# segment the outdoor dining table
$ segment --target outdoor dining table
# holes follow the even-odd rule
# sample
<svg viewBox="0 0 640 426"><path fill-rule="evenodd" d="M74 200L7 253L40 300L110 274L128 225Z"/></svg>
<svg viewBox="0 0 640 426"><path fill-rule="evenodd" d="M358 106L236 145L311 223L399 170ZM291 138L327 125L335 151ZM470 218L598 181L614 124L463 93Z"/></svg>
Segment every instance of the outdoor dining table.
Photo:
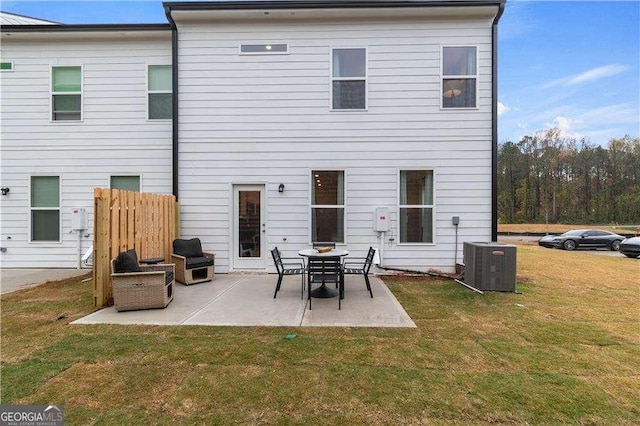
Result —
<svg viewBox="0 0 640 426"><path fill-rule="evenodd" d="M298 255L303 257L316 259L340 257L341 258L349 255L349 251L342 249L332 249L331 251L319 253L316 249L310 248L312 249L304 249L299 251ZM336 297L338 294L338 292L326 286L323 279L321 286L311 291L310 296L317 298L327 298Z"/></svg>

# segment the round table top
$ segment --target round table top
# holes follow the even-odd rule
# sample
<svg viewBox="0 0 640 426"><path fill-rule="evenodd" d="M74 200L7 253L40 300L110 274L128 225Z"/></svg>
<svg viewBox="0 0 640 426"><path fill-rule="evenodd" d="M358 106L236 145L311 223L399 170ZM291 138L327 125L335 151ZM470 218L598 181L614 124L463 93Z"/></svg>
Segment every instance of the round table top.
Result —
<svg viewBox="0 0 640 426"><path fill-rule="evenodd" d="M334 257L338 256L340 257L349 255L349 251L342 249L334 249L328 252L320 253L315 249L312 248L308 249L299 250L298 255L306 257Z"/></svg>

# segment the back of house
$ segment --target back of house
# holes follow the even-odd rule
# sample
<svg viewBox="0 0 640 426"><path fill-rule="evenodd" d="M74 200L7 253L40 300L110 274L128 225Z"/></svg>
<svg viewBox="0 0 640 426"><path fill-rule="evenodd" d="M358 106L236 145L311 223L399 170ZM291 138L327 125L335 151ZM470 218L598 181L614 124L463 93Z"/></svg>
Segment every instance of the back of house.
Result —
<svg viewBox="0 0 640 426"><path fill-rule="evenodd" d="M496 26L504 6L504 1L237 1L164 3L169 25L2 25L2 63L11 63L11 70L0 73L2 85L2 186L11 190L1 197L1 263L3 267L75 267L78 253L91 245L93 187L112 187L177 195L180 204L181 236L201 238L204 250L216 253L216 272L274 270L269 251L276 245L287 258L317 242L332 242L359 257L376 246L382 266L394 269L452 271L463 241L487 241L496 239ZM72 231L74 209L87 209L87 232Z"/></svg>

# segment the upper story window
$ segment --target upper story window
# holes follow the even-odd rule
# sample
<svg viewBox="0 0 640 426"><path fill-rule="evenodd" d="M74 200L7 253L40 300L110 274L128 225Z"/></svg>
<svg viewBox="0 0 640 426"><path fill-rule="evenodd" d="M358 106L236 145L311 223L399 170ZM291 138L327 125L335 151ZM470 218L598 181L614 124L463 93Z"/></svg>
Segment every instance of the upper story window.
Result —
<svg viewBox="0 0 640 426"><path fill-rule="evenodd" d="M477 84L478 80L477 63L477 48L473 46L442 47L442 108L477 108Z"/></svg>
<svg viewBox="0 0 640 426"><path fill-rule="evenodd" d="M365 48L337 48L332 50L332 74L331 78L332 88L332 110L362 110L366 109L366 87L367 65L367 56Z"/></svg>
<svg viewBox="0 0 640 426"><path fill-rule="evenodd" d="M52 241L56 242L60 241L60 180L59 176L32 176L30 188L30 205L31 241Z"/></svg>
<svg viewBox="0 0 640 426"><path fill-rule="evenodd" d="M82 70L81 66L53 66L52 71L52 121L78 121L82 120Z"/></svg>
<svg viewBox="0 0 640 426"><path fill-rule="evenodd" d="M288 44L284 43L277 44L273 43L266 43L262 44L240 44L240 54L285 54L289 53L289 48Z"/></svg>
<svg viewBox="0 0 640 426"><path fill-rule="evenodd" d="M433 243L434 227L434 210L435 206L434 195L434 175L433 170L402 170L400 173L400 198L399 207L400 243Z"/></svg>
<svg viewBox="0 0 640 426"><path fill-rule="evenodd" d="M136 175L127 175L123 176L110 176L110 188L113 189L135 191L140 192L140 176Z"/></svg>
<svg viewBox="0 0 640 426"><path fill-rule="evenodd" d="M345 223L344 218L345 204L344 181L344 171L312 171L311 219L312 231L312 242L328 242L345 243Z"/></svg>
<svg viewBox="0 0 640 426"><path fill-rule="evenodd" d="M172 91L172 70L170 65L150 65L148 68L148 119L152 120L161 119L171 119L173 110Z"/></svg>

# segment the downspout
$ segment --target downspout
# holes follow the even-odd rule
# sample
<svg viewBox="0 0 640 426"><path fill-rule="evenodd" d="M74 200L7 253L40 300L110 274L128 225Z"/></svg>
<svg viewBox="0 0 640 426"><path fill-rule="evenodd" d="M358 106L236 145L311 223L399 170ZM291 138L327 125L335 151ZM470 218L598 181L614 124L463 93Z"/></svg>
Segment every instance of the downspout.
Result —
<svg viewBox="0 0 640 426"><path fill-rule="evenodd" d="M171 11L170 6L165 6L165 14L168 20L172 30L172 184L173 194L178 201L179 190L178 179L178 166L179 154L178 139L179 135L178 96L178 31L177 26L171 15Z"/></svg>
<svg viewBox="0 0 640 426"><path fill-rule="evenodd" d="M498 116L497 110L498 96L498 23L504 11L506 0L499 2L499 8L492 25L492 224L491 241L497 241L498 233L498 189L497 184L498 154L498 128L497 124Z"/></svg>

